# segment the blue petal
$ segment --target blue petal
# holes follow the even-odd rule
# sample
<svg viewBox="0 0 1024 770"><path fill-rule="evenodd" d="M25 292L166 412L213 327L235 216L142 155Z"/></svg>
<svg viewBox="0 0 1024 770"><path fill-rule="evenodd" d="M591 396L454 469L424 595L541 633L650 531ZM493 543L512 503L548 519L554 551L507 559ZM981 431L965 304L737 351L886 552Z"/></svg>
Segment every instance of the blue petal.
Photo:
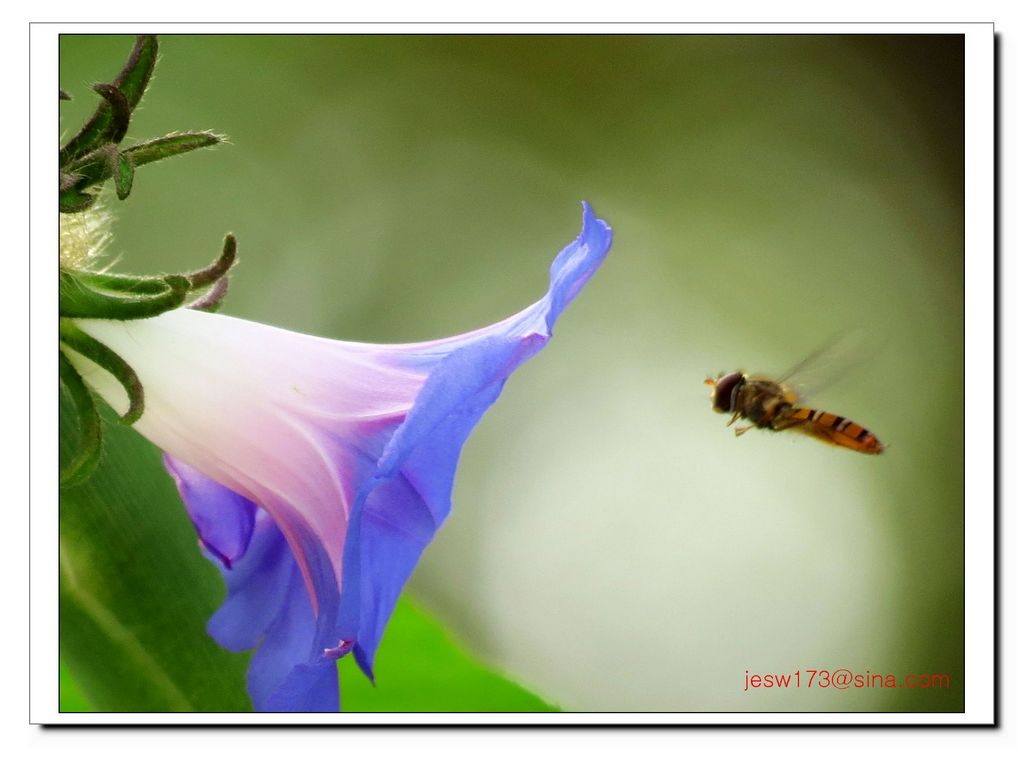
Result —
<svg viewBox="0 0 1024 770"><path fill-rule="evenodd" d="M256 504L219 484L190 466L168 454L164 454L164 465L174 480L192 522L205 549L228 567L244 555L252 535Z"/></svg>
<svg viewBox="0 0 1024 770"><path fill-rule="evenodd" d="M257 651L250 662L248 677L248 689L256 711L337 711L339 706L336 660L324 657L324 644L318 641L318 623L313 614L308 593L296 562L292 559L293 570L286 585L285 598Z"/></svg>
<svg viewBox="0 0 1024 770"><path fill-rule="evenodd" d="M604 221L597 218L588 203L583 201L583 227L577 239L560 252L552 264L550 272L550 286L547 298L549 305L545 320L548 333L552 331L559 316L601 265L612 243L612 230Z"/></svg>
<svg viewBox="0 0 1024 770"><path fill-rule="evenodd" d="M393 478L381 479L365 498L358 515L350 525L345 558L346 589L342 599L341 628L356 628L355 659L369 678L373 679L373 662L379 643L402 589L424 550L450 511L455 469L466 438L487 409L498 398L504 383L503 379L479 392L435 425L429 437L412 448L401 468Z"/></svg>
<svg viewBox="0 0 1024 770"><path fill-rule="evenodd" d="M294 668L285 679L257 710L272 712L338 712L340 705L338 674L334 658L311 665L301 665Z"/></svg>
<svg viewBox="0 0 1024 770"><path fill-rule="evenodd" d="M227 598L208 623L207 630L219 644L232 651L239 652L255 647L286 604L293 574L297 566L295 559L279 529L265 513L260 513L251 544L245 556L232 566L221 570L227 587ZM309 606L308 595L303 602Z"/></svg>
<svg viewBox="0 0 1024 770"><path fill-rule="evenodd" d="M339 704L335 656L325 656L325 648L338 644L328 621L314 616L308 592L292 551L278 527L265 512L259 511L251 544L246 554L232 567L221 570L228 588L228 597L208 624L208 631L220 645L235 652L258 647L249 665L248 690L257 711L337 711ZM324 585L325 595L330 595L330 588ZM328 582L336 583L332 572Z"/></svg>
<svg viewBox="0 0 1024 770"><path fill-rule="evenodd" d="M543 299L503 324L494 325L487 336L466 339L466 345L447 354L436 363L403 424L394 432L380 459L375 477L367 482L351 513L343 562L343 594L337 628L356 635L355 658L371 681L374 655L400 593L422 553L449 512L454 475L463 444L487 408L497 399L508 376L546 344L557 318L603 261L611 242L611 231L584 203L584 225L579 237L559 254L552 265L550 289ZM430 356L428 345L408 354L412 357Z"/></svg>

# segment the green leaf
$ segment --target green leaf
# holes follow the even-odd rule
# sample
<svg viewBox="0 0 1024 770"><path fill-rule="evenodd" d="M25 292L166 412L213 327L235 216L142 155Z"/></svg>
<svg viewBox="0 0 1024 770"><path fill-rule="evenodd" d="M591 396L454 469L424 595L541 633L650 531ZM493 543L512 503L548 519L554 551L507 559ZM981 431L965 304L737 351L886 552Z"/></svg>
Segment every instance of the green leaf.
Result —
<svg viewBox="0 0 1024 770"><path fill-rule="evenodd" d="M349 656L340 663L340 681L343 710L347 712L554 712L559 710L516 684L480 664L453 642L443 627L409 599L403 597L399 602L378 657L378 687L371 686ZM60 685L61 710L65 712L93 711L88 699L62 663Z"/></svg>
<svg viewBox="0 0 1024 770"><path fill-rule="evenodd" d="M63 713L89 712L94 710L79 688L77 684L72 677L65 664L61 662L59 670L59 710Z"/></svg>
<svg viewBox="0 0 1024 770"><path fill-rule="evenodd" d="M454 641L440 624L404 596L399 602L382 641L375 663L376 687L370 684L350 656L343 658L339 664L343 710L347 712L550 712L559 710L475 660Z"/></svg>
<svg viewBox="0 0 1024 770"><path fill-rule="evenodd" d="M95 469L101 457L102 443L102 424L93 397L78 372L63 353L59 351L59 378L78 415L79 431L79 448L68 465L61 471L60 486L72 486L87 479Z"/></svg>
<svg viewBox="0 0 1024 770"><path fill-rule="evenodd" d="M99 711L245 711L251 708L245 689L246 656L222 650L207 634L204 625L223 599L224 587L217 569L200 555L195 534L169 476L163 470L159 451L135 432L115 424L107 426L103 460L90 480L60 494L60 647L62 659L86 701ZM62 463L66 463L74 442L63 439L75 435L75 416L69 402L62 400L60 423Z"/></svg>

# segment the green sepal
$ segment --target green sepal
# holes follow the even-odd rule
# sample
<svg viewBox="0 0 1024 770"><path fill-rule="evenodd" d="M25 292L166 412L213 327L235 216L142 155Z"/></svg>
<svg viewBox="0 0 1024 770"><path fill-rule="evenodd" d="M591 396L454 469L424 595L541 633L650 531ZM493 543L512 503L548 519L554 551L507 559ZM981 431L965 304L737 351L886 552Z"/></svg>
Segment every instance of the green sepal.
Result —
<svg viewBox="0 0 1024 770"><path fill-rule="evenodd" d="M110 120L104 135L104 141L116 144L120 142L127 132L131 117L131 108L126 97L116 85L100 83L93 86L94 91L107 101L111 112Z"/></svg>
<svg viewBox="0 0 1024 770"><path fill-rule="evenodd" d="M59 211L62 213L74 213L82 211L90 207L95 200L95 196L85 192L76 187L59 190Z"/></svg>
<svg viewBox="0 0 1024 770"><path fill-rule="evenodd" d="M137 36L133 50L123 69L111 85L118 90L126 102L129 114L138 104L147 86L156 63L158 47L156 37L151 35ZM60 149L60 167L65 167L70 161L88 154L110 139L117 127L111 102L104 96L104 100L80 131Z"/></svg>
<svg viewBox="0 0 1024 770"><path fill-rule="evenodd" d="M100 292L118 292L132 294L140 294L155 295L165 293L168 289L168 284L164 277L133 276L132 275L107 273L77 273L73 276L79 281Z"/></svg>
<svg viewBox="0 0 1024 770"><path fill-rule="evenodd" d="M59 191L62 192L73 189L78 184L81 178L79 175L63 171L59 171Z"/></svg>
<svg viewBox="0 0 1024 770"><path fill-rule="evenodd" d="M77 175L76 189L82 190L101 183L112 176L117 165L111 162L111 152L118 152L125 163L135 167L154 162L186 152L214 145L222 141L222 137L210 132L196 132L192 133L173 134L119 150L113 145L102 146L75 160L65 171Z"/></svg>
<svg viewBox="0 0 1024 770"><path fill-rule="evenodd" d="M155 316L183 305L191 287L187 278L177 275L168 275L156 279L136 278L135 283L129 290L127 283L130 276L106 276L82 272L75 273L61 270L59 276L59 310L61 318L95 318L115 320L134 320ZM105 291L123 281L126 288L115 288L123 294L112 294ZM162 290L154 281L164 284Z"/></svg>
<svg viewBox="0 0 1024 770"><path fill-rule="evenodd" d="M192 289L204 288L213 285L222 279L236 262L237 254L237 242L233 234L228 233L225 237L221 253L217 260L205 268L185 275Z"/></svg>
<svg viewBox="0 0 1024 770"><path fill-rule="evenodd" d="M111 166L114 178L116 194L119 200L123 200L130 194L134 176L134 165L130 156L118 151L114 150L111 156Z"/></svg>
<svg viewBox="0 0 1024 770"><path fill-rule="evenodd" d="M133 181L135 164L131 157L120 151L115 143L107 143L83 158L67 172L63 175L75 178L74 187L81 190L100 183L111 177L114 179L116 193L119 200L124 200L130 193Z"/></svg>
<svg viewBox="0 0 1024 770"><path fill-rule="evenodd" d="M187 306L188 308L207 312L216 312L221 306L227 294L229 283L230 282L226 275L217 281L208 292Z"/></svg>
<svg viewBox="0 0 1024 770"><path fill-rule="evenodd" d="M59 323L60 341L72 350L91 360L114 376L124 389L129 399L129 407L125 414L120 417L120 422L129 426L141 417L144 411L144 394L142 384L134 370L115 352L81 330L70 319L60 318Z"/></svg>
<svg viewBox="0 0 1024 770"><path fill-rule="evenodd" d="M176 155L217 144L224 140L223 136L207 131L189 132L174 133L125 148L122 152L130 156L136 166L158 161Z"/></svg>
<svg viewBox="0 0 1024 770"><path fill-rule="evenodd" d="M111 153L117 151L116 145L108 143L100 146L89 153L79 158L66 168L62 169L62 173L76 177L74 188L81 191L104 181L112 176Z"/></svg>
<svg viewBox="0 0 1024 770"><path fill-rule="evenodd" d="M61 472L59 484L63 487L68 487L85 481L93 472L100 460L102 447L102 422L91 394L78 372L63 353L59 351L59 379L73 403L77 416L81 438L79 447L71 460Z"/></svg>

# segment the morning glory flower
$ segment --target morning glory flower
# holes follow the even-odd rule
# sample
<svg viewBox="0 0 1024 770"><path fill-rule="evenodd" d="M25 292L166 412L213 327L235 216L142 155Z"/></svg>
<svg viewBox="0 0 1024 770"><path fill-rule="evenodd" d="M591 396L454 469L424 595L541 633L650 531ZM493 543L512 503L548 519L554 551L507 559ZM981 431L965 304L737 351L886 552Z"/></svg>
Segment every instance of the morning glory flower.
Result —
<svg viewBox="0 0 1024 770"><path fill-rule="evenodd" d="M375 653L400 593L422 553L449 513L455 471L463 443L515 369L544 347L559 316L601 264L611 244L611 229L584 204L582 232L552 262L549 289L540 300L505 320L459 336L412 344L371 344L323 339L221 315L182 308L137 321L79 320L79 327L130 364L145 389L145 411L133 426L165 452L165 460L206 553L220 568L227 586L227 599L208 624L209 633L229 651L256 649L249 667L248 689L256 709L274 711L335 711L340 707L335 660L350 652L371 680ZM72 351L65 351L89 386L122 412L129 402L124 389L108 372Z"/></svg>

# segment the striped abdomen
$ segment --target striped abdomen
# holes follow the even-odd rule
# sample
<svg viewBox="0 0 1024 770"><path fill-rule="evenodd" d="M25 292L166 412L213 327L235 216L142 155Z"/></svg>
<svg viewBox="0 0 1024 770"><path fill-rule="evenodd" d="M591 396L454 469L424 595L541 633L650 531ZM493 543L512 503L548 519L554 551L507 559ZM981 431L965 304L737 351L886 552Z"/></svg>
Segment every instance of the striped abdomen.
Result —
<svg viewBox="0 0 1024 770"><path fill-rule="evenodd" d="M829 443L869 454L879 454L884 450L884 446L873 433L862 426L844 417L819 410L815 410L803 407L795 407L787 413L777 429L797 428L813 436Z"/></svg>

